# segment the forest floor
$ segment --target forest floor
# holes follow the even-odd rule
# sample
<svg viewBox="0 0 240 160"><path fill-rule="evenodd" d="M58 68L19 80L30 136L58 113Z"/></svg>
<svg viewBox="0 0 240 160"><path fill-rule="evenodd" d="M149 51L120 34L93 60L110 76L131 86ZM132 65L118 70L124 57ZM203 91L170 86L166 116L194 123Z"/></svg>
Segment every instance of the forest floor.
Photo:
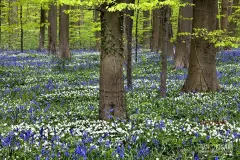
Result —
<svg viewBox="0 0 240 160"><path fill-rule="evenodd" d="M30 52L25 53L11 52L0 52L0 158L5 159L55 159L146 159L152 160L157 159L211 159L240 159L240 50L232 50L217 54L217 75L223 90L217 93L179 93L187 75L187 69L177 70L173 69L173 60L168 61L167 99L160 98L159 94L160 72L160 55L143 51L138 55L138 62L133 64L133 90L126 89L128 112L130 119L122 122L114 120L107 122L98 120L99 82L99 52L73 52L71 60L61 61L44 53Z"/></svg>

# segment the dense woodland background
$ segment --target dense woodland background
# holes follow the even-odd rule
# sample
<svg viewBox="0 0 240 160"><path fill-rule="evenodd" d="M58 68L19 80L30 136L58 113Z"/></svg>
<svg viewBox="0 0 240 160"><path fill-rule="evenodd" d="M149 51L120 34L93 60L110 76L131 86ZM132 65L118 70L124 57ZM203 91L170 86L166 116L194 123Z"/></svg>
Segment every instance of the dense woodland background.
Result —
<svg viewBox="0 0 240 160"><path fill-rule="evenodd" d="M240 0L105 0L0 0L0 142L0 157L16 159L42 159L156 159L239 159L240 153L240 106L239 77L240 69L239 64L240 58Z"/></svg>

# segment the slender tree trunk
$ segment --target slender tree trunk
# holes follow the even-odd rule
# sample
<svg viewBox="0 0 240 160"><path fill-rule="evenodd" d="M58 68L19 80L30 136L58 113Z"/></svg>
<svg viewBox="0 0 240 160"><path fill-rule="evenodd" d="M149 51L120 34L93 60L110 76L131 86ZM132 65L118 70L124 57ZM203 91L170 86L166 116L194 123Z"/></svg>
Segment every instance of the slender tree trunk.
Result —
<svg viewBox="0 0 240 160"><path fill-rule="evenodd" d="M60 14L59 21L59 38L60 36L59 43L59 52L58 57L61 58L70 58L69 41L69 14L66 14L65 11L67 11L69 8L69 6L64 4L65 5L60 6L60 12L59 16Z"/></svg>
<svg viewBox="0 0 240 160"><path fill-rule="evenodd" d="M99 118L104 120L108 120L113 117L119 119L127 119L127 113L125 101L123 71L124 56L123 49L123 13L119 11L111 12L106 11L106 3L101 6L101 44L100 67L100 95ZM121 3L123 0L117 0L116 3Z"/></svg>
<svg viewBox="0 0 240 160"><path fill-rule="evenodd" d="M127 49L126 48L127 65L127 87L130 89L132 89L132 33L133 25L133 21L131 17L132 16L134 15L134 11L132 10L126 10L125 23L125 30L127 43L126 41ZM130 3L134 4L134 0L127 0L126 3Z"/></svg>
<svg viewBox="0 0 240 160"><path fill-rule="evenodd" d="M175 68L188 68L189 64L190 47L191 43L191 35L178 35L177 38L176 50L175 55ZM192 24L193 10L192 6L188 5L184 7L180 7L178 25L178 34L181 33L187 33L191 34L192 30ZM186 0L185 2L192 4L193 0Z"/></svg>
<svg viewBox="0 0 240 160"><path fill-rule="evenodd" d="M2 4L2 0L0 0L0 49L2 45L2 9L3 5Z"/></svg>
<svg viewBox="0 0 240 160"><path fill-rule="evenodd" d="M236 36L237 32L236 31L237 27L237 23L236 20L239 19L240 19L239 15L238 17L237 14L233 14L235 13L237 9L235 8L238 7L240 4L240 0L233 0L233 3L231 9L231 18L232 16L230 23L229 21L229 26L228 30L230 35L232 36Z"/></svg>
<svg viewBox="0 0 240 160"><path fill-rule="evenodd" d="M138 49L138 29L139 15L139 9L137 9L136 12L136 24L135 29L136 27L135 39L136 43L135 41L135 62L137 63ZM139 5L139 0L137 1L137 5Z"/></svg>
<svg viewBox="0 0 240 160"><path fill-rule="evenodd" d="M81 38L81 33L82 35L81 31L84 24L84 20L85 14L83 10L83 7L81 6L79 7L80 11L80 14L78 26L79 26L79 35ZM82 40L79 41L80 45L79 43L80 48L81 48L85 49L86 45L85 47L84 44Z"/></svg>
<svg viewBox="0 0 240 160"><path fill-rule="evenodd" d="M159 41L160 37L159 38L160 32L160 17L161 11L160 9L156 9L154 10L153 11L153 15L152 20L153 20L152 24L153 22L152 27L152 32L151 47L151 51L154 52L158 52L159 48L158 49L159 45Z"/></svg>
<svg viewBox="0 0 240 160"><path fill-rule="evenodd" d="M165 27L163 29L162 39L163 49L161 53L161 59L162 69L161 76L160 93L161 97L165 98L166 97L166 93L167 87L166 88L167 71L167 57L169 49L168 45L169 41L169 23L171 8L168 6L163 6L165 7L161 8L162 11L161 26Z"/></svg>
<svg viewBox="0 0 240 160"><path fill-rule="evenodd" d="M100 38L101 34L100 36L100 31L95 31L95 38L96 40L95 45L95 49L96 51L100 51ZM94 22L98 24L99 22L100 16L100 12L99 11L95 9L94 12ZM98 25L97 26L98 28Z"/></svg>
<svg viewBox="0 0 240 160"><path fill-rule="evenodd" d="M150 15L150 11L143 11L144 20L143 25L143 31L144 29L143 34L143 48L146 49L150 49L150 35L149 37L150 33L149 31L151 26Z"/></svg>
<svg viewBox="0 0 240 160"><path fill-rule="evenodd" d="M217 91L221 88L217 79L216 66L216 49L213 44L206 40L202 37L194 37L191 42L190 60L189 63L188 76L181 91L188 92L198 92ZM208 32L216 30L216 25L217 21L216 17L218 12L218 0L194 0L193 15L193 28L206 28Z"/></svg>
<svg viewBox="0 0 240 160"><path fill-rule="evenodd" d="M229 1L227 0L222 0L221 7L221 29L223 30L227 30L228 24L228 9Z"/></svg>
<svg viewBox="0 0 240 160"><path fill-rule="evenodd" d="M169 6L168 14L167 19L168 17L167 23L168 21L168 44L167 42L168 46L167 58L172 59L174 54L173 49L173 42L171 42L171 40L173 37L173 31L172 24L170 20L170 19L172 15L172 10Z"/></svg>
<svg viewBox="0 0 240 160"><path fill-rule="evenodd" d="M46 20L46 14L45 10L41 7L40 14L40 28L39 41L39 45L38 50L41 51L44 49L45 35L45 28L46 24L45 26Z"/></svg>
<svg viewBox="0 0 240 160"><path fill-rule="evenodd" d="M20 29L21 37L20 35L21 39L20 37L20 43L21 47L19 48L21 48L21 52L23 52L23 45L24 41L23 37L24 39L23 26L23 13L21 12L23 12L22 8L22 4L21 3L20 10Z"/></svg>
<svg viewBox="0 0 240 160"><path fill-rule="evenodd" d="M48 19L49 23L50 23L48 32L49 36L49 40L48 49L50 54L52 54L56 55L57 51L56 53L57 47L57 5L56 7L53 3L51 4L50 5L50 9L48 15Z"/></svg>
<svg viewBox="0 0 240 160"><path fill-rule="evenodd" d="M18 24L18 7L16 3L16 0L9 0L9 6L8 17L9 33L8 45L8 49L13 49L16 47L12 44L14 44L14 41L16 41L18 37L18 34L19 32L16 33L16 27L17 29L16 25Z"/></svg>
<svg viewBox="0 0 240 160"><path fill-rule="evenodd" d="M167 30L168 44L167 42L168 52L167 51L166 55L168 58L172 58L173 56L173 43L171 42L170 41L173 36L172 28L172 24L170 23L171 13L171 9L170 7L168 12L169 16L167 18L166 16L166 8L162 7L161 9L160 7L160 16L159 33L159 38L158 42L157 53L160 49L163 53L164 47L165 47L163 42L165 41L165 35L166 37L165 33ZM168 29L166 30L165 22L168 22ZM168 18L168 20L165 19Z"/></svg>

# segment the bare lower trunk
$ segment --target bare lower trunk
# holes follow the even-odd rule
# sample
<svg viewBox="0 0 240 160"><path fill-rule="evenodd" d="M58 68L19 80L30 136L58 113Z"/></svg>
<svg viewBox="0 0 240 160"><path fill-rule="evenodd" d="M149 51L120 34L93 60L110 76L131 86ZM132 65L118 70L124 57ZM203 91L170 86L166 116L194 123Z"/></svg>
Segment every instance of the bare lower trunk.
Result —
<svg viewBox="0 0 240 160"><path fill-rule="evenodd" d="M171 42L171 40L173 37L173 32L172 25L170 21L171 13L171 7L168 12L169 14L168 18L167 16L168 20L167 19L168 23L168 47L167 58L172 59L174 54L173 49L173 42Z"/></svg>
<svg viewBox="0 0 240 160"><path fill-rule="evenodd" d="M191 42L190 60L189 63L188 76L181 91L188 92L200 92L217 91L221 88L217 79L216 66L216 49L213 44L209 42L202 37L194 37ZM218 10L217 4L218 0L195 0L193 10L193 28L206 28L208 32L216 30L216 17ZM204 19L204 21L201 20Z"/></svg>
<svg viewBox="0 0 240 160"><path fill-rule="evenodd" d="M188 68L189 64L189 60L191 41L191 35L178 35L177 38L176 50L175 55L175 68ZM178 25L178 34L183 33L187 33L191 34L192 30L192 22L193 12L192 14L193 9L192 6L188 5L184 7L180 7ZM191 4L194 1L192 0L187 0L185 1Z"/></svg>
<svg viewBox="0 0 240 160"><path fill-rule="evenodd" d="M167 88L166 84L167 74L167 57L169 50L168 44L169 42L169 24L170 12L171 8L168 6L166 6L160 9L162 10L161 26L165 27L163 29L162 39L163 49L161 53L161 60L162 68L161 77L160 94L162 98L166 97L166 92Z"/></svg>
<svg viewBox="0 0 240 160"><path fill-rule="evenodd" d="M130 90L132 87L132 33L133 25L133 21L131 17L132 16L134 15L134 11L132 10L126 10L125 23L125 30L127 43L126 41L127 48L126 49L127 65L127 86ZM127 3L132 3L133 5L134 1L135 0L128 0Z"/></svg>
<svg viewBox="0 0 240 160"><path fill-rule="evenodd" d="M228 24L228 9L229 1L227 0L222 0L221 7L221 29L223 30L227 30Z"/></svg>
<svg viewBox="0 0 240 160"><path fill-rule="evenodd" d="M2 0L0 0L0 48L3 48L1 47L2 45L2 28L1 30L2 26L2 8L3 4L2 6Z"/></svg>
<svg viewBox="0 0 240 160"><path fill-rule="evenodd" d="M69 14L66 14L65 11L66 11L70 8L69 7L68 5L62 5L61 7L60 5L60 9L59 26L59 38L60 36L59 43L59 52L58 57L61 58L70 58L69 43Z"/></svg>
<svg viewBox="0 0 240 160"><path fill-rule="evenodd" d="M45 35L45 30L46 16L45 10L41 7L40 14L40 28L39 41L39 45L38 50L41 51L44 49Z"/></svg>
<svg viewBox="0 0 240 160"><path fill-rule="evenodd" d="M240 5L240 0L233 0L233 2L231 8L231 18L232 16L230 23L229 21L229 26L228 31L231 37L232 36L236 36L237 32L237 23L236 19L237 20L240 18L237 13L236 15L235 13L237 9L235 8Z"/></svg>
<svg viewBox="0 0 240 160"><path fill-rule="evenodd" d="M160 18L161 12L160 14L161 10L160 9L157 9L153 10L153 17L152 32L151 47L151 51L154 52L158 52L159 48L158 49L159 45L159 41L160 37L159 38L160 32Z"/></svg>
<svg viewBox="0 0 240 160"><path fill-rule="evenodd" d="M24 39L23 26L23 10L22 5L21 3L20 10L20 48L22 53L23 51L23 46L24 40L23 37Z"/></svg>
<svg viewBox="0 0 240 160"><path fill-rule="evenodd" d="M150 19L150 11L143 11L144 20L143 25L143 31L144 29L143 34L143 48L146 49L150 49L150 32L149 32L151 24Z"/></svg>
<svg viewBox="0 0 240 160"><path fill-rule="evenodd" d="M96 42L95 49L96 51L100 51L100 31L95 31L95 36ZM94 21L95 23L99 23L100 15L99 17L100 12L95 9L94 12Z"/></svg>
<svg viewBox="0 0 240 160"><path fill-rule="evenodd" d="M100 91L99 114L99 118L104 120L108 120L112 118L123 119L127 119L127 113L126 109L124 89L123 70L124 57L123 52L123 15L120 11L110 12L105 11L106 5L102 5L101 18L101 44L100 67Z"/></svg>
<svg viewBox="0 0 240 160"><path fill-rule="evenodd" d="M48 15L48 20L50 24L49 27L49 42L48 49L50 54L52 54L56 55L57 41L57 6L53 5L55 4L50 4L50 7Z"/></svg>
<svg viewBox="0 0 240 160"><path fill-rule="evenodd" d="M15 26L16 25L18 24L18 8L17 1L15 0L9 0L8 17L9 30L7 31L9 31L8 48L9 49L14 49L14 46L13 45L15 41L17 41L18 34L19 32Z"/></svg>

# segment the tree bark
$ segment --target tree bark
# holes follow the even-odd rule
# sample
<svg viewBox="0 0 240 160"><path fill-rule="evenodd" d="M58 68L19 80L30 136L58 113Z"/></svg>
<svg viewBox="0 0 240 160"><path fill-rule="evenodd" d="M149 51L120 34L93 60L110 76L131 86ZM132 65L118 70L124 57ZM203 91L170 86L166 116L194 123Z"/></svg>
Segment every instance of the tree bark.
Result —
<svg viewBox="0 0 240 160"><path fill-rule="evenodd" d="M100 31L95 31L95 37L96 41L95 48L96 51L100 51L100 38L101 34L100 36ZM99 23L100 16L100 12L99 11L95 9L94 12L94 21L95 23Z"/></svg>
<svg viewBox="0 0 240 160"><path fill-rule="evenodd" d="M143 25L143 31L144 29L143 34L143 48L146 49L150 49L150 35L149 37L150 33L149 31L151 26L150 15L150 11L143 11L144 20Z"/></svg>
<svg viewBox="0 0 240 160"><path fill-rule="evenodd" d="M0 0L0 49L2 45L2 0Z"/></svg>
<svg viewBox="0 0 240 160"><path fill-rule="evenodd" d="M161 97L165 98L166 96L166 92L167 88L166 84L167 74L167 57L169 50L168 43L170 43L169 40L169 24L171 8L168 6L163 6L165 7L161 8L162 12L161 22L161 26L163 27L162 41L163 47L161 54L161 61L162 69L161 76L160 93Z"/></svg>
<svg viewBox="0 0 240 160"><path fill-rule="evenodd" d="M128 10L127 8L126 12L125 21L125 25L126 41L127 39L126 46L127 44L126 50L126 54L125 52L127 59L127 87L130 89L132 89L132 35L133 23L133 19L130 17L134 15L134 11L132 10ZM126 3L130 3L134 4L134 0L127 0Z"/></svg>
<svg viewBox="0 0 240 160"><path fill-rule="evenodd" d="M20 36L21 34L20 39L20 47L22 53L23 51L23 45L24 41L23 37L24 39L23 26L23 10L22 5L21 3L20 10Z"/></svg>
<svg viewBox="0 0 240 160"><path fill-rule="evenodd" d="M39 45L38 50L41 51L44 49L45 35L45 28L46 24L45 26L46 20L46 12L41 6L40 15L40 26L39 41Z"/></svg>
<svg viewBox="0 0 240 160"><path fill-rule="evenodd" d="M8 17L9 33L8 45L8 49L13 49L16 47L12 45L15 43L13 42L17 41L19 30L17 34L16 32L16 28L18 28L14 26L18 24L18 7L16 3L16 0L9 0L9 6Z"/></svg>
<svg viewBox="0 0 240 160"><path fill-rule="evenodd" d="M108 12L106 9L107 4L103 4L101 7L101 44L100 67L100 91L99 114L99 119L108 120L112 118L121 119L127 119L127 113L125 101L124 87L123 70L124 57L123 50L123 13L119 11L112 12ZM123 0L117 0L116 3L121 3Z"/></svg>
<svg viewBox="0 0 240 160"><path fill-rule="evenodd" d="M153 9L152 25L152 32L151 47L151 52L158 52L159 42L160 36L159 38L160 32L160 22L161 10L159 9L155 9L154 11Z"/></svg>
<svg viewBox="0 0 240 160"><path fill-rule="evenodd" d="M165 33L167 30L168 43L165 44L167 44L168 52L166 52L167 59L168 58L172 58L173 56L173 43L171 42L170 41L173 36L172 27L172 23L171 25L170 19L172 14L170 13L172 12L171 8L167 8L167 9L164 7L160 8L160 17L159 34L159 38L158 42L157 53L160 49L163 52L165 49L164 43L163 42L165 41L166 33ZM164 28L166 27L165 25L166 21L168 24L168 29ZM166 18L166 14L168 11L168 15ZM165 19L168 18L167 20Z"/></svg>
<svg viewBox="0 0 240 160"><path fill-rule="evenodd" d="M231 9L231 16L232 18L230 22L229 21L229 26L228 31L231 37L232 36L236 36L237 32L236 33L237 29L237 22L236 20L240 18L239 16L235 15L236 9L237 11L236 7L240 5L240 0L233 0L233 3Z"/></svg>
<svg viewBox="0 0 240 160"><path fill-rule="evenodd" d="M188 74L187 78L181 91L188 92L200 92L217 91L221 88L217 79L216 66L216 49L213 44L206 40L202 37L194 37L191 42L191 47ZM216 17L218 12L218 0L194 0L193 15L193 28L206 28L208 32L216 30L216 25L217 21Z"/></svg>
<svg viewBox="0 0 240 160"><path fill-rule="evenodd" d="M69 14L66 14L65 11L67 11L69 8L69 6L64 4L61 6L60 7L59 27L59 38L60 36L59 43L59 52L58 57L61 58L70 58L69 41Z"/></svg>
<svg viewBox="0 0 240 160"><path fill-rule="evenodd" d="M176 50L175 55L175 68L178 69L184 68L188 68L189 64L190 47L191 43L191 35L178 35L177 38ZM187 33L191 34L192 30L192 24L193 10L192 6L188 5L184 7L180 7L179 11L178 28L178 34L181 33ZM193 3L193 0L187 0L184 2L187 2L191 4Z"/></svg>
<svg viewBox="0 0 240 160"><path fill-rule="evenodd" d="M172 24L170 19L172 15L172 10L169 6L168 14L167 19L168 17L167 23L168 21L168 47L167 58L172 59L174 55L173 48L173 42L171 42L171 40L173 37L173 31Z"/></svg>
<svg viewBox="0 0 240 160"><path fill-rule="evenodd" d="M228 9L229 1L227 0L222 0L221 7L221 28L222 30L226 30L227 32L228 24Z"/></svg>
<svg viewBox="0 0 240 160"><path fill-rule="evenodd" d="M51 4L50 5L50 9L48 15L48 20L50 24L49 26L48 33L49 39L48 50L50 54L56 55L57 47L57 5L56 7L53 3Z"/></svg>

